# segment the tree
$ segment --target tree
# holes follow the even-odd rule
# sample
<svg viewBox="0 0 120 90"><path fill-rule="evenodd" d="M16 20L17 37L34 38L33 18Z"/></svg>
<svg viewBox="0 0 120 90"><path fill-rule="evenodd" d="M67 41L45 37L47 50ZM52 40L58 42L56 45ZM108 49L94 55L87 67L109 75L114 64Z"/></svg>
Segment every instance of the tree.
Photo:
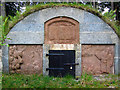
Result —
<svg viewBox="0 0 120 90"><path fill-rule="evenodd" d="M1 2L0 0L0 15L5 16L6 15L5 8L5 2Z"/></svg>
<svg viewBox="0 0 120 90"><path fill-rule="evenodd" d="M20 11L22 10L22 6L23 7L30 5L38 4L40 2L6 2L5 4L6 12L6 16L10 16L8 15L13 16L15 16L17 11L21 12Z"/></svg>
<svg viewBox="0 0 120 90"><path fill-rule="evenodd" d="M115 15L116 13L116 20L118 20L120 24L120 1L118 2L93 2L92 6L93 4L93 7L98 8L99 11L102 12L103 12L105 8L108 8L109 9L109 13L112 9L113 11L116 10Z"/></svg>
<svg viewBox="0 0 120 90"><path fill-rule="evenodd" d="M4 37L2 33L3 33L3 26L2 17L5 17L6 14L5 9L5 2L1 2L1 0L0 1L0 17L1 15L0 20L0 49L2 44L3 45L2 41L3 43L3 37Z"/></svg>
<svg viewBox="0 0 120 90"><path fill-rule="evenodd" d="M116 19L120 21L120 2L114 2L113 5L113 10L116 10ZM119 21L119 23L120 23L120 22Z"/></svg>

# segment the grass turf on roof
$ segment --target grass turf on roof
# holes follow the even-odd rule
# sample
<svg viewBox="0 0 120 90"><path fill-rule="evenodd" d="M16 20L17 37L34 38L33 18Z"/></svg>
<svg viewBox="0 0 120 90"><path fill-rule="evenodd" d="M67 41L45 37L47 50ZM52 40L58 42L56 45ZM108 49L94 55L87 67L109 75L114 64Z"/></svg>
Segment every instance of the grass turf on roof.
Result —
<svg viewBox="0 0 120 90"><path fill-rule="evenodd" d="M10 15L10 20L8 20L8 29L6 30L5 31L7 35L11 29L20 21L22 20L27 16L37 11L48 8L57 7L64 7L62 6L67 7L71 7L81 9L91 13L99 17L113 29L120 38L120 25L118 25L116 21L112 20L112 21L108 18L110 17L103 16L98 10L94 8L89 5L80 4L76 3L49 3L45 4L40 4L31 6L27 6L26 9L26 11L25 12L21 14L18 12L17 11L16 16L12 17Z"/></svg>

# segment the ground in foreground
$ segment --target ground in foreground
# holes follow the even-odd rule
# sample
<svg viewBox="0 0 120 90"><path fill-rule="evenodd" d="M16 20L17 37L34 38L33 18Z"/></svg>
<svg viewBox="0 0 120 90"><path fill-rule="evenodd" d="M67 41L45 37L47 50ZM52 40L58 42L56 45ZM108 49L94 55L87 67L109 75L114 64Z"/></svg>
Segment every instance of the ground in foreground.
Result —
<svg viewBox="0 0 120 90"><path fill-rule="evenodd" d="M77 80L71 76L68 75L68 76L62 78L58 77L52 77L40 75L30 75L14 74L2 74L2 88L118 88L119 84L120 84L118 78L118 76L116 75L109 75L111 74L107 75L98 77L93 77L92 75L84 74L80 77L81 78Z"/></svg>

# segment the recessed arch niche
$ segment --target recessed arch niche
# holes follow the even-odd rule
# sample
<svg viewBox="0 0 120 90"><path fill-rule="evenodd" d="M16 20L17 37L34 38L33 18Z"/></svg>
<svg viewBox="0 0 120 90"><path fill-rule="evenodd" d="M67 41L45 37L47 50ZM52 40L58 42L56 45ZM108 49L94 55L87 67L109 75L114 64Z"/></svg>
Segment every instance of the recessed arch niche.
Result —
<svg viewBox="0 0 120 90"><path fill-rule="evenodd" d="M79 44L79 22L71 18L67 17L55 17L57 18L53 18L49 20L46 22L45 23L45 44Z"/></svg>

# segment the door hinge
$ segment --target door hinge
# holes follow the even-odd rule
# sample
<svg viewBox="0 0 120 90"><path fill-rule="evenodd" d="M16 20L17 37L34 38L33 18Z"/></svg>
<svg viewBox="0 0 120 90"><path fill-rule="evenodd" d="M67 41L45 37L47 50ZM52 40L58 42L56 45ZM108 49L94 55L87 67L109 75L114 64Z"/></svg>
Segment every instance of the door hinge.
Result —
<svg viewBox="0 0 120 90"><path fill-rule="evenodd" d="M66 70L63 68L46 68L46 70Z"/></svg>
<svg viewBox="0 0 120 90"><path fill-rule="evenodd" d="M60 54L58 53L49 53L51 54L46 54L46 56L63 56L65 54L61 53Z"/></svg>
<svg viewBox="0 0 120 90"><path fill-rule="evenodd" d="M75 65L79 65L79 63L66 63L63 65L67 66L71 65L69 66Z"/></svg>

